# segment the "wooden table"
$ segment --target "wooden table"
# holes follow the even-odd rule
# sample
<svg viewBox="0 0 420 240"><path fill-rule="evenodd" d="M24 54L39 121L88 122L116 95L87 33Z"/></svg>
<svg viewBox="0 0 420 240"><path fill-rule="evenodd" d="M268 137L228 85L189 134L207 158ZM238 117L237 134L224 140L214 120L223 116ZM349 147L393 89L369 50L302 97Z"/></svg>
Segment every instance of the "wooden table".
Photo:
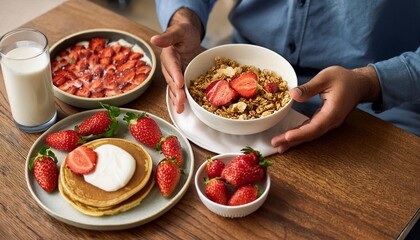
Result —
<svg viewBox="0 0 420 240"><path fill-rule="evenodd" d="M420 139L381 120L358 110L353 111L343 125L315 141L294 148L282 155L274 155L269 158L274 164L269 170L272 180L272 189L263 207L251 215L238 219L226 219L213 214L199 200L192 181L184 196L175 207L154 221L132 229L116 231L93 231L77 228L58 221L43 211L31 196L25 181L25 160L30 147L40 135L23 133L15 128L6 96L3 81L1 81L0 115L1 123L0 152L1 156L0 173L1 187L0 204L0 239L72 239L87 238L110 239L225 239L229 238L246 239L395 239L420 204ZM71 0L29 22L23 26L39 29L47 35L51 45L66 35L82 30L93 28L115 28L130 32L146 40L157 32L86 1ZM159 68L149 89L138 99L124 107L148 111L170 122L165 101L165 84ZM192 144L195 160L195 169L212 153ZM82 111L56 100L60 118ZM156 55L160 55L160 49L154 48Z"/></svg>

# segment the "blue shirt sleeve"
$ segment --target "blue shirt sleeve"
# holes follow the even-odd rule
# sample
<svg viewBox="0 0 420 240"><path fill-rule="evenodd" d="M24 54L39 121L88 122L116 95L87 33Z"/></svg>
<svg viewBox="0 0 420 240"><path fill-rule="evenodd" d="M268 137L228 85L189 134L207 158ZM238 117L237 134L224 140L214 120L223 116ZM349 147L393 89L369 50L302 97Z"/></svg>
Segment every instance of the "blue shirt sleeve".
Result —
<svg viewBox="0 0 420 240"><path fill-rule="evenodd" d="M375 68L381 83L382 93L382 110L386 110L401 105L402 103L413 102L420 102L420 46L415 52L405 52L398 56L372 64Z"/></svg>
<svg viewBox="0 0 420 240"><path fill-rule="evenodd" d="M200 18L202 22L203 26L206 26L208 21L209 15L216 1L217 0L183 0L185 1L179 0L156 0L156 9L158 18L162 28L165 31L168 26L169 22L173 14L180 8L188 8L195 12Z"/></svg>

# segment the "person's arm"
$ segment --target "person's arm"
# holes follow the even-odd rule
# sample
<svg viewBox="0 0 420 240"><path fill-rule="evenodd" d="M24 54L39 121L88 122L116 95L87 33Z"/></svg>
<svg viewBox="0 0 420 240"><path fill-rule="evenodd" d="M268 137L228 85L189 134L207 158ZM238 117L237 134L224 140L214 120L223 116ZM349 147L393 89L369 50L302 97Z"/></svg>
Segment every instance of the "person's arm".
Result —
<svg viewBox="0 0 420 240"><path fill-rule="evenodd" d="M198 17L203 27L207 26L209 15L216 1L217 0L205 0L207 1L201 0L156 0L156 8L157 16L163 30L165 30L173 23L170 23L173 19L175 13L182 8L188 9ZM187 16L186 17L190 17L188 12L186 12Z"/></svg>
<svg viewBox="0 0 420 240"><path fill-rule="evenodd" d="M187 8L180 8L175 12L173 16L170 20L168 24L168 27L176 25L189 24L191 24L196 30L199 34L201 40L204 36L204 28L201 20L197 14L196 14L191 10Z"/></svg>
<svg viewBox="0 0 420 240"><path fill-rule="evenodd" d="M383 61L371 64L375 69L380 80L382 91L382 97L380 107L374 110L382 111L383 110L387 110L407 102L420 102L420 46L415 52L406 52L396 57Z"/></svg>
<svg viewBox="0 0 420 240"><path fill-rule="evenodd" d="M153 36L150 40L153 45L162 48L162 52L160 57L162 68L162 72L169 87L169 97L177 112L182 113L184 109L184 104L186 101L186 97L184 89L184 83L183 72L190 61L198 54L205 50L201 45L201 41L204 35L206 22L214 1L175 1L158 1L158 11L162 8L163 2L167 3L169 9L176 9L174 13L169 13L165 10L165 14L161 16L161 23L165 30L163 33ZM168 18L165 16L171 16ZM179 4L181 2L184 4Z"/></svg>

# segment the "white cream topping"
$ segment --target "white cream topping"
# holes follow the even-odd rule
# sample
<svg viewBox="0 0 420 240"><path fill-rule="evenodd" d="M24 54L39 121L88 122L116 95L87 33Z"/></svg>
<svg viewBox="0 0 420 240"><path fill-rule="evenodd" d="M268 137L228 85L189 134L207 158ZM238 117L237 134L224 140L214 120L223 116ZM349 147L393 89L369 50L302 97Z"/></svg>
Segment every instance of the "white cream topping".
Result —
<svg viewBox="0 0 420 240"><path fill-rule="evenodd" d="M132 177L134 173L136 165L136 161L128 152L121 148L111 144L104 144L94 150L97 154L98 158L95 170L89 174L85 174L84 177L85 181L103 190L108 192L115 191L125 186L129 181Z"/></svg>

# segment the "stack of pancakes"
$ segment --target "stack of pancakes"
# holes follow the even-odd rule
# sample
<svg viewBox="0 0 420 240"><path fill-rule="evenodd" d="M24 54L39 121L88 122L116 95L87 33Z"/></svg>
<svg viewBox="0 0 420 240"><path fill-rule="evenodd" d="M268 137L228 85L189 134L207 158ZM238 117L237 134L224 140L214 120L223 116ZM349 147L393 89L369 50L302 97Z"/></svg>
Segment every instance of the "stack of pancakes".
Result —
<svg viewBox="0 0 420 240"><path fill-rule="evenodd" d="M148 195L154 184L154 180L152 176L152 160L149 154L139 145L128 140L113 138L105 138L86 143L85 145L93 149L105 144L111 144L119 147L131 154L136 161L136 169L130 181L121 189L111 192L105 191L85 181L83 175L73 173L66 165L66 161L64 161L61 167L59 181L59 190L63 197L78 210L87 215L94 216L114 215L120 212L126 211L138 205Z"/></svg>

